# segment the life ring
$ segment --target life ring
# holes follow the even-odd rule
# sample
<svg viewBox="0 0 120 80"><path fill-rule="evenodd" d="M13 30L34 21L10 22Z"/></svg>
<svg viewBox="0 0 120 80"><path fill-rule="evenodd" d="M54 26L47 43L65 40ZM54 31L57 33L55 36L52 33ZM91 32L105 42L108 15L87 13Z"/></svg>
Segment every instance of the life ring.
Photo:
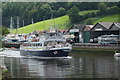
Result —
<svg viewBox="0 0 120 80"><path fill-rule="evenodd" d="M59 52L55 51L54 50L54 54L57 54Z"/></svg>

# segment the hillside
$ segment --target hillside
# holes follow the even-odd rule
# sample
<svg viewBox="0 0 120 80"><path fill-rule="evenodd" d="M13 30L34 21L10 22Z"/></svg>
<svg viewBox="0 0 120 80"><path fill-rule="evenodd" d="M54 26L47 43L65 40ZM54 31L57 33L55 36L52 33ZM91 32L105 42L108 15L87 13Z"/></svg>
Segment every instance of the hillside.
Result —
<svg viewBox="0 0 120 80"><path fill-rule="evenodd" d="M95 24L98 22L118 22L118 14L113 14L115 15L109 15L96 20L94 23Z"/></svg>
<svg viewBox="0 0 120 80"><path fill-rule="evenodd" d="M53 19L51 19L39 22L26 26L22 27L18 29L18 33L29 33L34 31L32 30L46 30L51 28L51 27L59 29L65 29L69 22L69 17L67 15ZM14 33L17 31L15 30L12 32Z"/></svg>
<svg viewBox="0 0 120 80"><path fill-rule="evenodd" d="M39 22L35 23L32 25L33 24L23 27L19 28L18 33L29 33L34 31L35 30L46 30L51 28L51 27L59 29L65 29L70 27L68 27L69 25L69 17L67 15L53 19L51 19ZM115 15L111 15L102 17L98 16L100 17L98 19L94 21L94 25L95 24L98 22L118 22L118 14L113 14ZM95 12L99 10L92 10L90 11L82 11L78 14L83 15L84 15L91 12ZM12 32L14 33L17 31L15 30ZM84 22L81 24L86 24Z"/></svg>
<svg viewBox="0 0 120 80"><path fill-rule="evenodd" d="M70 20L69 22L69 17L66 15L64 16L53 19L51 19L39 22L35 23L32 25L33 24L26 26L22 27L18 29L17 33L29 33L34 31L35 30L43 30L51 28L49 27L54 27L55 29L55 27L59 29L64 29L68 28L69 24ZM87 11L80 11L79 15L80 14L81 15L85 15L87 13L95 12L99 10L89 10ZM14 30L13 33L16 33L16 30Z"/></svg>

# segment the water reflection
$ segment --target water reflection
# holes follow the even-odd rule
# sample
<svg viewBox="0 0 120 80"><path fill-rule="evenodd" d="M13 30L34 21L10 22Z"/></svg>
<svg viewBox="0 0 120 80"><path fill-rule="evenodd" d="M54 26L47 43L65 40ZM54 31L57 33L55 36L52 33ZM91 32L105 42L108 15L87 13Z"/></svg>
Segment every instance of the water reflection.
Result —
<svg viewBox="0 0 120 80"><path fill-rule="evenodd" d="M76 52L78 53L71 53L72 58L68 59L40 59L26 58L4 57L4 62L6 66L10 72L12 76L17 78L30 77L35 77L39 78L43 77L48 78L118 78L120 70L119 72L120 63L119 62L120 58L116 59L113 55L105 54L93 53L95 54L89 53L82 53Z"/></svg>
<svg viewBox="0 0 120 80"><path fill-rule="evenodd" d="M69 66L70 64L69 60L63 59L64 60L58 59L54 59L40 60L32 59L16 58L12 58L8 57L10 58L5 58L5 63L8 69L10 70L11 74L15 76L16 77L42 77L53 78L64 77L65 73L66 73L68 72L64 69L68 68L67 69L71 66Z"/></svg>
<svg viewBox="0 0 120 80"><path fill-rule="evenodd" d="M80 77L79 76L83 77L98 78L102 78L113 77L117 77L116 73L117 75L118 71L117 73L117 67L119 67L115 64L117 64L115 61L114 57L112 56L107 55L106 57L106 55L92 54L94 55L90 54L92 55L84 54L85 55L81 54L82 55L75 55L73 59L73 62L72 62L75 68L73 68L73 70L75 73L73 74L78 73L78 76L76 75L74 76Z"/></svg>

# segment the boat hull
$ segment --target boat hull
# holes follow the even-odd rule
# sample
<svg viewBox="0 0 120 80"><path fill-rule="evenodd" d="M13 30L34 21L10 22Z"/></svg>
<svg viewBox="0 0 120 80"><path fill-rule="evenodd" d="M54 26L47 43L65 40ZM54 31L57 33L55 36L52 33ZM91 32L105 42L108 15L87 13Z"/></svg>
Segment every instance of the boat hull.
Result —
<svg viewBox="0 0 120 80"><path fill-rule="evenodd" d="M120 57L120 53L115 53L114 56L116 57Z"/></svg>
<svg viewBox="0 0 120 80"><path fill-rule="evenodd" d="M22 56L34 56L47 57L67 57L69 53L71 50L69 49L58 49L56 50L48 50L40 51L34 50L36 51L32 50L20 50L21 57Z"/></svg>

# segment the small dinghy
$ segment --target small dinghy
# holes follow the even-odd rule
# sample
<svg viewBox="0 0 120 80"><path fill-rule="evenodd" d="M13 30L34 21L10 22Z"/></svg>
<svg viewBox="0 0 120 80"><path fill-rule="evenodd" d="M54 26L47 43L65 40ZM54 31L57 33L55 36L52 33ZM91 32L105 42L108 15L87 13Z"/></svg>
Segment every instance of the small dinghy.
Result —
<svg viewBox="0 0 120 80"><path fill-rule="evenodd" d="M115 52L114 56L116 57L120 57L120 53L119 52Z"/></svg>

